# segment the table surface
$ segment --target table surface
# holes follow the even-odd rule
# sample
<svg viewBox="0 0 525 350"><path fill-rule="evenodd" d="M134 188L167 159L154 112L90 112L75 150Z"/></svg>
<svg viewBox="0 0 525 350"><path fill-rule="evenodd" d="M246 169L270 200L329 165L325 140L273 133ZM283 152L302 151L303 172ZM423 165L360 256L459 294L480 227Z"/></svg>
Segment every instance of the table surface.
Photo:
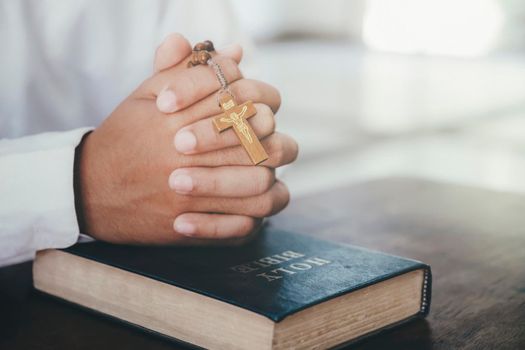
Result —
<svg viewBox="0 0 525 350"><path fill-rule="evenodd" d="M525 197L509 193L502 193L474 188L409 179L392 178L371 182L314 195L293 201L285 211L271 220L271 225L336 241L358 245L424 261L432 266L434 278L431 312L426 320L416 320L353 345L352 349L525 349ZM31 287L31 263L26 263L0 269L0 349L103 349L117 347L125 349L184 349L183 345L172 342L90 313L33 291Z"/></svg>

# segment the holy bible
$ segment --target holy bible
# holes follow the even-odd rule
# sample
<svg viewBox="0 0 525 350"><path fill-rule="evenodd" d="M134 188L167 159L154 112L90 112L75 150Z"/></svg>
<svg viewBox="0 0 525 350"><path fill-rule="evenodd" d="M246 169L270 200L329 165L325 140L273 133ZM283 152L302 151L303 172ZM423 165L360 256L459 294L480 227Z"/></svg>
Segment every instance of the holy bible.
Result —
<svg viewBox="0 0 525 350"><path fill-rule="evenodd" d="M429 311L431 291L431 267L420 262L364 249L315 239L309 236L266 228L258 237L245 245L232 247L146 247L113 245L100 242L78 244L68 249L43 251L38 253L33 266L35 288L44 292L144 329L200 347L214 349L321 349L334 347L386 329L417 317L424 317Z"/></svg>

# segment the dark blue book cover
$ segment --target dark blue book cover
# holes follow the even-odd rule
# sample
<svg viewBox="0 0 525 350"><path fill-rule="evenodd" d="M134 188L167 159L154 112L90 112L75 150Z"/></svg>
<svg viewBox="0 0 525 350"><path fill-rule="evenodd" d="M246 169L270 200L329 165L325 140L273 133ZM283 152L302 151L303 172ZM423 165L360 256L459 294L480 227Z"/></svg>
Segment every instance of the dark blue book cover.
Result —
<svg viewBox="0 0 525 350"><path fill-rule="evenodd" d="M78 244L63 251L109 265L229 303L265 316L277 323L292 314L317 304L414 270L424 270L420 312L416 316L424 316L429 312L431 275L429 266L417 261L346 245L316 239L309 236L272 229L266 229L253 240L246 244L232 247L146 247L114 245L101 242Z"/></svg>

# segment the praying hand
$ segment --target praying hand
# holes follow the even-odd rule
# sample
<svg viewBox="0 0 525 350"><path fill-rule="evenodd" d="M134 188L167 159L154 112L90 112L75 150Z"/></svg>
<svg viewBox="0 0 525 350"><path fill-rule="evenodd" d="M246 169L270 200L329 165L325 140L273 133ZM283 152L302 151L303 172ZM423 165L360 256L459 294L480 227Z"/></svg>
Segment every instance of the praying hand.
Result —
<svg viewBox="0 0 525 350"><path fill-rule="evenodd" d="M223 111L217 101L217 92L221 87L213 70L204 64L191 67L192 49L187 39L178 34L170 34L156 50L154 62L154 74L138 86L97 128L76 130L67 136L56 133L55 143L63 143L61 150L71 155L70 162L58 163L57 158L54 165L73 174L74 191L69 192L61 188L71 185L53 183L51 189L56 188L57 197L74 206L57 207L42 221L37 233L34 228L42 213L27 206L25 224L14 213L18 206L0 208L2 225L11 229L9 234L0 235L4 248L0 254L0 266L20 260L21 252L64 247L77 243L79 232L95 239L116 243L147 244L208 244L212 242L230 243L244 238L257 231L263 218L281 211L289 202L289 193L285 185L275 177L275 169L296 160L298 149L296 142L289 136L276 132L274 115L281 104L279 91L264 82L244 78L238 66L243 50L237 45L215 53L213 59L221 68L229 84L228 88L238 101L252 101L253 115L250 119L250 129L267 152L267 159L255 167L232 129L218 133L214 120L222 115ZM9 176L9 161L18 154L7 152L15 143L21 145L23 138L0 142L0 163L5 176ZM0 185L2 191L15 197L15 191L25 191L23 184L11 181ZM38 240L27 238L37 235Z"/></svg>

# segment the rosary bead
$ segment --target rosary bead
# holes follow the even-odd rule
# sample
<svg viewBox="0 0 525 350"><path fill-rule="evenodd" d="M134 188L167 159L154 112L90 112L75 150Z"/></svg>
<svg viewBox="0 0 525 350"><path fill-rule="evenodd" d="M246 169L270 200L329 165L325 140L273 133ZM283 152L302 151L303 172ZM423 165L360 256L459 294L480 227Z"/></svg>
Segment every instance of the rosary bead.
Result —
<svg viewBox="0 0 525 350"><path fill-rule="evenodd" d="M197 65L202 64L206 65L211 58L210 52L214 51L214 44L209 40L205 40L207 41L197 43L193 49L191 58L187 65L188 67L192 67Z"/></svg>
<svg viewBox="0 0 525 350"><path fill-rule="evenodd" d="M213 43L209 40L205 40L207 41L197 43L194 47L193 51L214 51L214 47Z"/></svg>
<svg viewBox="0 0 525 350"><path fill-rule="evenodd" d="M210 53L206 51L199 51L198 54L198 62L201 64L207 64L207 62L211 57Z"/></svg>
<svg viewBox="0 0 525 350"><path fill-rule="evenodd" d="M208 45L204 42L200 42L195 45L193 50L195 51L199 51L206 50L207 46Z"/></svg>
<svg viewBox="0 0 525 350"><path fill-rule="evenodd" d="M213 43L209 40L204 41L203 43L205 46L205 50L208 51L213 51L215 50L214 47Z"/></svg>

